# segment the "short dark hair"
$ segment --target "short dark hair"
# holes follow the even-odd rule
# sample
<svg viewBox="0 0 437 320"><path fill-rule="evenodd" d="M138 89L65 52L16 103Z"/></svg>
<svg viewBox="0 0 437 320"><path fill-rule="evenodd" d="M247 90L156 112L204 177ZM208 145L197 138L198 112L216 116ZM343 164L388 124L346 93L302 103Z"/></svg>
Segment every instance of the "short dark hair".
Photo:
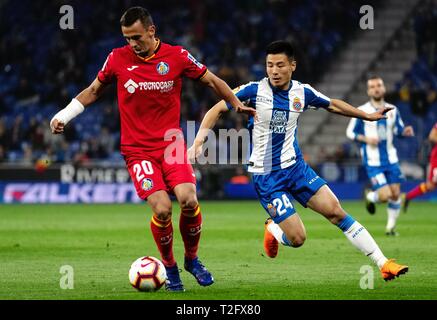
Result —
<svg viewBox="0 0 437 320"><path fill-rule="evenodd" d="M289 59L290 60L294 60L295 58L294 49L291 43L283 40L279 40L277 41L272 42L267 46L266 50L266 54L285 54Z"/></svg>
<svg viewBox="0 0 437 320"><path fill-rule="evenodd" d="M142 7L136 6L137 7L132 7L127 10L122 16L120 20L120 22L121 26L128 27L132 25L139 19L145 28L150 26L153 25L153 20L150 14L146 9Z"/></svg>
<svg viewBox="0 0 437 320"><path fill-rule="evenodd" d="M377 75L373 75L369 77L368 77L367 81L374 80L382 80L382 77L381 77Z"/></svg>

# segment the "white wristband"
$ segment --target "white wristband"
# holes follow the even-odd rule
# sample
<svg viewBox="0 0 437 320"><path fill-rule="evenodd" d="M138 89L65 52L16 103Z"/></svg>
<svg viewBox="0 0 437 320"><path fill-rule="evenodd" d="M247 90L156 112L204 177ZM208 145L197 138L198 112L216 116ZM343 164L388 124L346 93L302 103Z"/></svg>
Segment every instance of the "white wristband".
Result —
<svg viewBox="0 0 437 320"><path fill-rule="evenodd" d="M71 120L84 111L84 107L81 102L74 98L73 98L71 102L63 109L56 114L50 121L50 125L52 125L53 120L57 120L65 125Z"/></svg>

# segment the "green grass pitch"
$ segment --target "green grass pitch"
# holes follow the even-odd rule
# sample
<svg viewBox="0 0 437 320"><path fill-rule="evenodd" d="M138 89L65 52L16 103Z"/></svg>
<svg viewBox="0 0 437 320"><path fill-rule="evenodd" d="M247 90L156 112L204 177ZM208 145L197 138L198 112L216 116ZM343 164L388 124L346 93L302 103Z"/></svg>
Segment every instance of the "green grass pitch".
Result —
<svg viewBox="0 0 437 320"><path fill-rule="evenodd" d="M163 290L153 293L140 293L129 285L128 272L131 263L137 258L144 255L159 256L149 228L151 210L145 205L0 205L0 299L187 299L259 300L268 299L437 299L437 203L413 202L407 214L401 213L398 226L399 237L386 237L384 233L386 218L385 206L378 206L376 215L371 216L366 213L362 202L344 202L343 207L369 230L387 257L393 257L411 268L408 274L387 283L383 281L377 268L361 253L352 246L338 228L332 225L322 217L308 209L297 208L307 230L307 242L299 249L280 247L278 258L272 259L263 256L263 223L266 215L256 201L222 201L212 202L202 201L201 205L204 220L199 256L213 274L216 282L211 287L200 287L191 275L184 271L180 274L186 289L185 293L170 293ZM74 289L64 290L60 288L60 267L68 264L74 269ZM175 204L173 221L175 230L174 249L179 266L183 267L183 247L177 224L179 217ZM360 268L364 265L371 265L374 272L373 289L360 289Z"/></svg>

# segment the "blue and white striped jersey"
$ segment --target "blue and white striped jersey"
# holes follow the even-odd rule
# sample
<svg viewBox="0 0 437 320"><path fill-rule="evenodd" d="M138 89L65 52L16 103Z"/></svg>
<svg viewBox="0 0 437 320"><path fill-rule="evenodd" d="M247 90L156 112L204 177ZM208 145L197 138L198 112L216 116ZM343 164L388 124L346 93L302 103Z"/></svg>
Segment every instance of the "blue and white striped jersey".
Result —
<svg viewBox="0 0 437 320"><path fill-rule="evenodd" d="M239 99L257 110L257 122L251 116L248 127L251 131L251 152L248 171L253 173L260 174L269 172L275 170L287 168L292 165L298 160L303 158L297 142L297 128L299 115L309 108L317 108L321 107L326 108L330 105L330 99L317 91L309 85L292 80L288 90L282 90L272 86L267 78L257 82L251 82L245 85L238 87L234 92ZM228 109L233 108L228 103Z"/></svg>
<svg viewBox="0 0 437 320"><path fill-rule="evenodd" d="M360 150L364 166L383 166L399 162L396 149L393 144L393 140L394 136L401 136L404 129L404 125L399 112L395 106L387 103L384 104L388 107L394 108L387 113L387 118L376 121L367 121L360 119L353 118L351 119L346 132L348 138L352 140L356 140L357 135L361 134L367 137L379 138L379 142L377 146L369 145L361 142L361 148ZM377 109L369 102L357 108L367 113L374 113Z"/></svg>

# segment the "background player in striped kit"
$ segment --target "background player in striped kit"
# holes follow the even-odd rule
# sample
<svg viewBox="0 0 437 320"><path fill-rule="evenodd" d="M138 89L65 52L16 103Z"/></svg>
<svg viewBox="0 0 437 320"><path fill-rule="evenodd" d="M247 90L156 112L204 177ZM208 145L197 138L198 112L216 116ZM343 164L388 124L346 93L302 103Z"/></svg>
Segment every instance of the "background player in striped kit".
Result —
<svg viewBox="0 0 437 320"><path fill-rule="evenodd" d="M305 228L291 201L292 197L303 205L321 214L340 229L352 244L372 260L380 268L383 279L390 280L408 271L408 267L387 259L365 227L344 211L337 198L324 181L305 163L297 142L297 127L299 115L309 108L324 108L331 112L351 117L357 117L371 121L383 119L389 108L382 108L370 114L355 108L343 101L329 98L318 92L310 86L291 79L296 66L293 46L285 41L276 41L268 45L266 52L266 68L268 77L256 82L251 82L236 89L236 96L257 111L256 117L250 117L249 126L251 133L252 148L247 171L252 173L255 187L261 204L270 216L266 223L264 242L264 247L267 255L272 258L277 255L279 243L292 247L301 247L306 239ZM222 100L211 108L205 116L193 145L187 153L191 161L195 160L202 152L202 147L209 129L213 128L221 114L233 108Z"/></svg>
<svg viewBox="0 0 437 320"><path fill-rule="evenodd" d="M387 114L387 118L379 120L375 122L371 122L360 119L351 119L346 132L348 138L356 141L361 144L361 150L362 161L372 185L373 191L366 191L366 208L370 214L374 214L376 210L375 203L384 203L388 202L387 215L386 235L397 235L395 229L401 206L400 185L404 178L400 168L396 149L393 143L394 136L404 137L413 136L414 132L412 126L405 126L402 120L399 112L395 106L385 102L384 97L386 91L383 80L379 77L368 78L367 87L368 85L367 93L370 98L368 102L358 108L359 109L369 113L388 107L393 108Z"/></svg>

